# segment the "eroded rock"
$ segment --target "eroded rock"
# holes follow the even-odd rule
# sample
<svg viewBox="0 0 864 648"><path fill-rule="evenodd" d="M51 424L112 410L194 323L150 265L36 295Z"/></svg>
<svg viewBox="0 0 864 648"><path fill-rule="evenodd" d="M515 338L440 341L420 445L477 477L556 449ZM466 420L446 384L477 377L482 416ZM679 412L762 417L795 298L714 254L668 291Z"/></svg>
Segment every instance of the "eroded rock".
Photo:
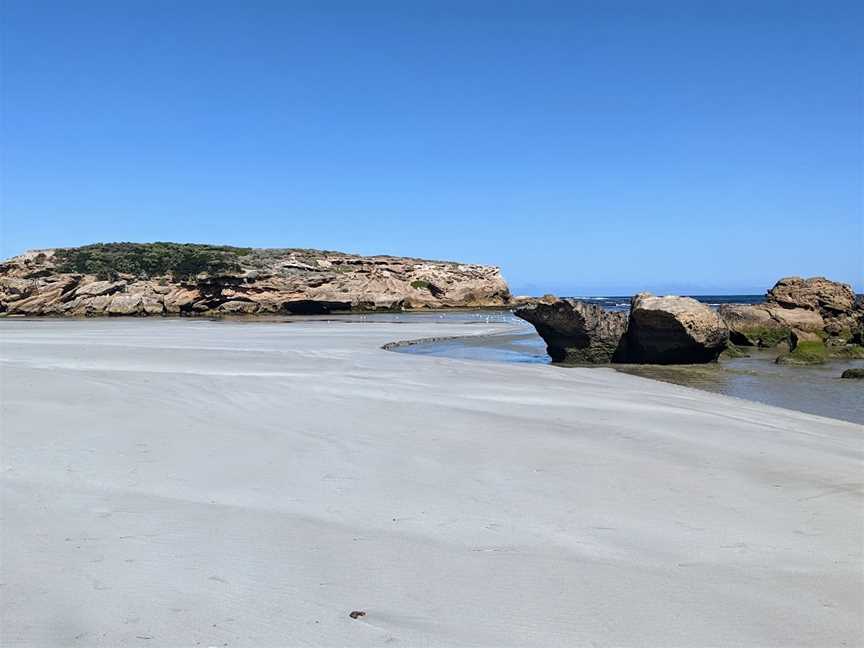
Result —
<svg viewBox="0 0 864 648"><path fill-rule="evenodd" d="M719 307L719 314L730 330L730 339L735 344L743 346L756 346L769 348L786 339L792 329L808 332L817 332L822 330L825 324L819 312L801 308L784 308L776 304L758 304L754 305L732 304L724 304Z"/></svg>
<svg viewBox="0 0 864 648"><path fill-rule="evenodd" d="M855 305L856 296L849 285L835 282L823 277L814 277L805 279L800 277L787 277L779 280L772 289L768 291L766 298L767 303L775 303L785 308L800 308L817 311L824 316L851 312Z"/></svg>
<svg viewBox="0 0 864 648"><path fill-rule="evenodd" d="M822 340L820 335L816 333L794 329L792 329L789 334L789 350L793 351L803 342L821 342Z"/></svg>
<svg viewBox="0 0 864 648"><path fill-rule="evenodd" d="M480 308L506 306L511 302L509 290L497 267L386 256L363 257L335 252L293 249L275 250L247 250L236 258L236 267L179 278L168 274L148 277L112 272L101 275L62 273L54 249L29 252L0 264L0 311L9 314L89 316L98 315L158 315L302 313L323 313L341 310L388 310L442 308Z"/></svg>
<svg viewBox="0 0 864 648"><path fill-rule="evenodd" d="M125 281L104 281L95 281L79 286L75 292L76 296L83 297L93 297L101 295L108 295L123 290L126 285Z"/></svg>
<svg viewBox="0 0 864 648"><path fill-rule="evenodd" d="M107 309L107 313L111 315L136 315L141 311L143 303L143 295L139 293L134 294L118 294L112 297L111 301Z"/></svg>
<svg viewBox="0 0 864 648"><path fill-rule="evenodd" d="M571 299L544 299L517 308L513 314L532 324L546 343L549 355L555 362L592 363L624 362L626 354L621 342L627 329L627 313L607 311L600 306Z"/></svg>
<svg viewBox="0 0 864 648"><path fill-rule="evenodd" d="M655 364L680 364L714 362L727 345L729 338L729 329L716 311L692 298L672 296L658 297L645 292L635 296L632 301L626 337L626 356L629 362Z"/></svg>

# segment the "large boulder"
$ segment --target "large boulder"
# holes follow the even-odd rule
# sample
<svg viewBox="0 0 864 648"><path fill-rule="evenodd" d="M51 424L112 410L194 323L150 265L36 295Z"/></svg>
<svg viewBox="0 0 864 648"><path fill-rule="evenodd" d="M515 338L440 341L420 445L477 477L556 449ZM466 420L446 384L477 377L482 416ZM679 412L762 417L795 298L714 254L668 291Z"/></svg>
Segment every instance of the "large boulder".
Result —
<svg viewBox="0 0 864 648"><path fill-rule="evenodd" d="M255 313L258 308L258 304L252 301L231 300L223 303L217 308L220 313L243 314L250 314Z"/></svg>
<svg viewBox="0 0 864 648"><path fill-rule="evenodd" d="M854 309L856 298L855 294L849 285L829 280L823 277L814 277L806 279L798 277L787 277L779 280L772 289L768 291L766 298L767 303L774 303L786 308L800 308L817 311L824 317L849 313Z"/></svg>
<svg viewBox="0 0 864 648"><path fill-rule="evenodd" d="M532 324L546 343L549 356L556 362L586 363L590 364L626 361L622 340L627 328L627 313L607 311L600 306L571 299L544 299L517 308L513 314Z"/></svg>
<svg viewBox="0 0 864 648"><path fill-rule="evenodd" d="M799 308L781 308L768 304L767 309L772 318L773 318L783 326L800 330L812 332L817 332L824 328L824 320L818 312Z"/></svg>
<svg viewBox="0 0 864 648"><path fill-rule="evenodd" d="M730 330L730 338L733 343L740 346L772 347L787 339L792 329L814 333L822 330L825 324L821 315L816 311L800 308L784 308L776 304L757 304L753 305L735 304L724 304L719 307L719 315Z"/></svg>
<svg viewBox="0 0 864 648"><path fill-rule="evenodd" d="M140 313L143 303L143 295L140 293L134 293L130 294L118 294L112 297L111 301L107 309L107 313L111 315L134 315Z"/></svg>
<svg viewBox="0 0 864 648"><path fill-rule="evenodd" d="M635 296L632 301L626 338L626 354L629 362L656 364L679 364L714 362L728 344L729 329L716 311L692 298L672 296L658 297L645 292Z"/></svg>
<svg viewBox="0 0 864 648"><path fill-rule="evenodd" d="M102 295L112 294L120 291L124 289L126 285L126 281L116 281L114 282L105 280L101 281L97 280L80 286L75 291L76 296L81 297L94 297Z"/></svg>
<svg viewBox="0 0 864 648"><path fill-rule="evenodd" d="M779 312L786 312L806 309L823 320L821 331L828 336L848 341L852 341L858 338L857 334L864 325L864 306L849 285L829 280L823 277L816 277L805 279L797 277L789 277L779 280L766 296L766 305L778 308ZM796 329L802 326L795 324Z"/></svg>

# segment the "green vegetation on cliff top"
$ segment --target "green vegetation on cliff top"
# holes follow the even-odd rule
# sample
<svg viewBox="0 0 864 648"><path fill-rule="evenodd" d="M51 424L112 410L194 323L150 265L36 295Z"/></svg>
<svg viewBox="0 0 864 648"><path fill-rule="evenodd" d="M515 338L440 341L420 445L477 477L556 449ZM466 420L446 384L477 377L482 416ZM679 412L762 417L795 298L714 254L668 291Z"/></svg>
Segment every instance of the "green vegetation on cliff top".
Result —
<svg viewBox="0 0 864 648"><path fill-rule="evenodd" d="M250 252L249 248L200 244L185 244L165 242L143 243L100 243L74 248L56 249L55 254L60 272L93 274L106 280L121 274L130 274L147 277L171 275L179 280L205 272L212 274L240 270L238 258Z"/></svg>

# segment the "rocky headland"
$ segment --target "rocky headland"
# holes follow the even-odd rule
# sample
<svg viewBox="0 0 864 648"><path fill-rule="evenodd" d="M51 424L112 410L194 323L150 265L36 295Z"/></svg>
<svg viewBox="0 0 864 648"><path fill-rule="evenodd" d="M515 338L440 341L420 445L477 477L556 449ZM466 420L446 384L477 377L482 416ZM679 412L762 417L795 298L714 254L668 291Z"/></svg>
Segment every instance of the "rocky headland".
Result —
<svg viewBox="0 0 864 648"><path fill-rule="evenodd" d="M32 251L0 263L0 314L38 316L123 316L261 314L315 314L339 311L362 311L449 308L482 308L508 306L512 296L497 267L388 256L360 256L337 252L300 249L258 249L175 243L115 243Z"/></svg>
<svg viewBox="0 0 864 648"><path fill-rule="evenodd" d="M777 348L778 362L789 364L813 364L835 359L864 357L864 306L849 286L820 277L806 279L790 277L781 279L766 295L764 303L752 305L733 304L722 306L716 311L692 298L673 296L659 297L644 293L633 296L629 314L606 311L597 305L549 296L520 306L514 311L517 316L533 324L547 345L547 350L553 361L572 363L694 364L716 361L721 353L741 353L741 347Z"/></svg>

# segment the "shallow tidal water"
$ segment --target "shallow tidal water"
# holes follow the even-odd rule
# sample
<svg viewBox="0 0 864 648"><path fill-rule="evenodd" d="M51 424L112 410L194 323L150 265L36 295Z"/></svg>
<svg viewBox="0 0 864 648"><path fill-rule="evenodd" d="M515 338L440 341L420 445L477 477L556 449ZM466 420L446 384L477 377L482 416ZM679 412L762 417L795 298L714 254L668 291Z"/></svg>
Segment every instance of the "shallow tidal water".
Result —
<svg viewBox="0 0 864 648"><path fill-rule="evenodd" d="M675 366L640 365L621 365L614 368L622 372L813 414L864 424L864 381L840 379L840 375L847 368L864 366L864 360L830 362L822 365L800 367L775 364L776 352L753 350L750 357L721 360L718 364ZM531 326L507 312L481 313L465 312L433 316L481 321L497 321L517 323L525 330L520 333L445 339L397 347L396 351L423 355L498 362L551 364L544 343ZM556 369L567 370L567 366L555 365ZM401 317L414 317L410 314Z"/></svg>

